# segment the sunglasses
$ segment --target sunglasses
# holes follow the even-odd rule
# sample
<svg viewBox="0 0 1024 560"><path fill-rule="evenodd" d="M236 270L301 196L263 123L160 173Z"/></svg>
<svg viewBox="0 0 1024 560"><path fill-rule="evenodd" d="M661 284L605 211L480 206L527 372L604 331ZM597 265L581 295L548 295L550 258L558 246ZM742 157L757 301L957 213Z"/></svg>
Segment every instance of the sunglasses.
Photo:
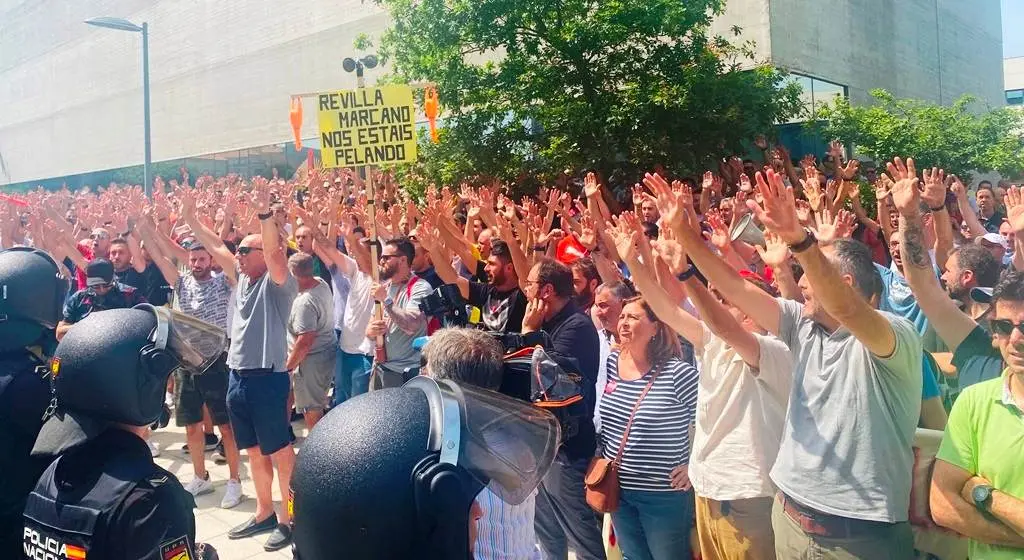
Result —
<svg viewBox="0 0 1024 560"><path fill-rule="evenodd" d="M993 333L1002 336L1009 336L1015 328L1023 334L1024 334L1024 323L1013 323L1012 321L1005 319L992 319L988 322Z"/></svg>
<svg viewBox="0 0 1024 560"><path fill-rule="evenodd" d="M98 233L93 233L91 234L90 234L89 238L93 240L104 239L108 239L109 235L108 234Z"/></svg>
<svg viewBox="0 0 1024 560"><path fill-rule="evenodd" d="M382 261L390 260L391 258L395 258L400 256L402 255L395 254L393 255L380 255L379 260Z"/></svg>
<svg viewBox="0 0 1024 560"><path fill-rule="evenodd" d="M262 250L261 248L246 246L242 246L237 248L237 253L244 256L249 254L253 251L258 251Z"/></svg>

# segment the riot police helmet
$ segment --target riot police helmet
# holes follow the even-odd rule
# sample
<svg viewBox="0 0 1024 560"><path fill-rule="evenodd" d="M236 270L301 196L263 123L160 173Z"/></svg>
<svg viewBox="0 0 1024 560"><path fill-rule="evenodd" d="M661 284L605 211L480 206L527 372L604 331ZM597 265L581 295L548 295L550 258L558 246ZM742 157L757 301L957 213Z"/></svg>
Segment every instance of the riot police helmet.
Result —
<svg viewBox="0 0 1024 560"><path fill-rule="evenodd" d="M54 396L49 417L44 424L33 449L34 455L55 455L82 444L113 424L144 426L152 424L161 415L168 377L176 367L183 367L198 373L204 372L226 348L226 335L222 329L165 307L143 304L129 309L114 309L90 314L74 326L59 343L50 364Z"/></svg>
<svg viewBox="0 0 1024 560"><path fill-rule="evenodd" d="M15 349L35 344L46 330L54 329L62 317L62 307L68 291L69 282L51 256L43 251L29 247L13 247L0 252L0 351Z"/></svg>
<svg viewBox="0 0 1024 560"><path fill-rule="evenodd" d="M293 553L296 560L370 559L379 560L420 559L461 560L472 558L469 512L478 493L485 487L510 504L521 504L537 487L554 459L560 435L558 422L550 413L500 393L420 376L400 387L365 393L336 407L313 429L300 454L291 480L292 495L288 504L293 512Z"/></svg>

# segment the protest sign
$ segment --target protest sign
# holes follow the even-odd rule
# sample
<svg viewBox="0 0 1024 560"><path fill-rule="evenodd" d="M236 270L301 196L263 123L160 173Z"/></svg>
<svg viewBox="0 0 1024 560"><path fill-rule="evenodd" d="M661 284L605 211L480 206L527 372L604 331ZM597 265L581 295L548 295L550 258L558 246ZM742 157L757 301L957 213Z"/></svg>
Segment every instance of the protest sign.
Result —
<svg viewBox="0 0 1024 560"><path fill-rule="evenodd" d="M403 85L386 85L382 86L317 94L318 118L320 128L323 168L389 164L415 161L417 154L414 105L411 87Z"/></svg>

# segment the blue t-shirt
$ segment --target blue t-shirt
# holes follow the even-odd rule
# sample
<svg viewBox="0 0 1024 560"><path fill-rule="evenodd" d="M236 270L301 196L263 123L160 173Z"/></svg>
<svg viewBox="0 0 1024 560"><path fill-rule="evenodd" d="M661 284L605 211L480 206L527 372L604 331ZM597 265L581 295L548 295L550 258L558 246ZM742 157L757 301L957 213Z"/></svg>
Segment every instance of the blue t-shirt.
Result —
<svg viewBox="0 0 1024 560"><path fill-rule="evenodd" d="M939 373L932 358L926 353L922 362L923 366L923 378L922 401L941 396L941 391L937 379Z"/></svg>
<svg viewBox="0 0 1024 560"><path fill-rule="evenodd" d="M927 318L919 306L905 278L897 272L876 263L874 265L881 277L882 283L882 296L879 303L879 310L889 312L907 319L912 322L918 334L923 335L927 332L929 326Z"/></svg>

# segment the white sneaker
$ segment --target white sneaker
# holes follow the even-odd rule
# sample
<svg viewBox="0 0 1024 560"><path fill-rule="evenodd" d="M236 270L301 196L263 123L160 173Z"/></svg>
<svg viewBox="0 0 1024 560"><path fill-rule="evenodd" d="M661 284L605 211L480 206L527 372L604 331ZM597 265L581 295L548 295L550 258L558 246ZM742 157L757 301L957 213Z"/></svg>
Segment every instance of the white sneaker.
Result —
<svg viewBox="0 0 1024 560"><path fill-rule="evenodd" d="M149 441L147 443L150 449L152 457L156 458L160 456L161 451L158 445L155 442Z"/></svg>
<svg viewBox="0 0 1024 560"><path fill-rule="evenodd" d="M242 492L242 488L240 482L235 480L228 480L225 493L222 499L220 507L224 509L230 509L235 507L241 503L245 496Z"/></svg>
<svg viewBox="0 0 1024 560"><path fill-rule="evenodd" d="M185 490L186 490L195 497L214 492L214 488L209 479L209 474L208 472L205 479L194 477L188 484L184 485Z"/></svg>

